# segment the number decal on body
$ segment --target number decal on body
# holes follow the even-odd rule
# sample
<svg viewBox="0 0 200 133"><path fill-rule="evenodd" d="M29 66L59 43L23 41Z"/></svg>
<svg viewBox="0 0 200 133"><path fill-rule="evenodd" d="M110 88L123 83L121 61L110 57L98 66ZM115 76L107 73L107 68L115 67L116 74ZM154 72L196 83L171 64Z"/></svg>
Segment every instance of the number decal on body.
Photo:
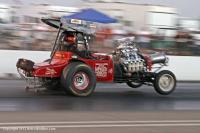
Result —
<svg viewBox="0 0 200 133"><path fill-rule="evenodd" d="M96 63L95 66L95 72L97 77L107 77L108 69L108 63Z"/></svg>

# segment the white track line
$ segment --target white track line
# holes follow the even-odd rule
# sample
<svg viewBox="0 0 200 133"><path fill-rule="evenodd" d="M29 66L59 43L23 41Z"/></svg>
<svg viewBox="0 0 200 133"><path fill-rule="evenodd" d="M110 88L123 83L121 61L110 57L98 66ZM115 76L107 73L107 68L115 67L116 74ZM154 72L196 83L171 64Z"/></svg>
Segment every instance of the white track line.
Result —
<svg viewBox="0 0 200 133"><path fill-rule="evenodd" d="M199 126L200 128L200 122L199 124L195 123L183 123L181 124L120 124L104 125L106 124L102 125L59 125L43 126L20 126L4 127L0 127L0 129L31 129L38 128L36 129L45 128L105 128L122 127L180 127L184 126L185 128L185 126L190 127Z"/></svg>
<svg viewBox="0 0 200 133"><path fill-rule="evenodd" d="M200 123L200 120L153 120L149 121L151 120L148 120L144 121L63 121L47 122L12 122L0 123L0 126L7 125L47 125L54 124L52 125L61 124L126 124L130 123L135 124L133 123L138 124L142 123L145 124L162 123Z"/></svg>

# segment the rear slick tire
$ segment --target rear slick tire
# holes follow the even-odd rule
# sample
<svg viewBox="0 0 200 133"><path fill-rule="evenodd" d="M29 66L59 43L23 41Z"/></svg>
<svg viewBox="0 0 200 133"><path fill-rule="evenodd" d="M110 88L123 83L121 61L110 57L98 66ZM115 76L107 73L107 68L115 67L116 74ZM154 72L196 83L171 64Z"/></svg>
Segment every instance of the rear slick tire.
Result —
<svg viewBox="0 0 200 133"><path fill-rule="evenodd" d="M83 63L79 62L73 62L69 64L68 64L63 71L61 78L61 83L64 88L65 91L74 96L82 97L86 97L91 95L93 92L96 86L96 77L94 71L87 65Z"/></svg>
<svg viewBox="0 0 200 133"><path fill-rule="evenodd" d="M176 78L174 74L171 71L165 70L162 71L156 74L155 80L154 83L154 87L156 92L162 95L168 95L170 94L175 90L176 86Z"/></svg>

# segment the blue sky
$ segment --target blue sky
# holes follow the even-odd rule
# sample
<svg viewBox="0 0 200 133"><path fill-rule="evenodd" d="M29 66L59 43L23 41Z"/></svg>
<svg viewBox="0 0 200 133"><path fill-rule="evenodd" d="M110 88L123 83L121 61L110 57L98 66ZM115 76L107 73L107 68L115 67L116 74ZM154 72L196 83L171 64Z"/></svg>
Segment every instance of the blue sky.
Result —
<svg viewBox="0 0 200 133"><path fill-rule="evenodd" d="M200 0L120 0L123 1L133 3L149 4L153 4L162 5L171 6L177 8L181 16L185 17L200 18L200 7L199 9L200 4ZM81 0L0 0L0 3L8 3L10 4L14 2L12 1L21 1L26 4L31 3L48 3L54 5L72 6L73 6L83 1Z"/></svg>

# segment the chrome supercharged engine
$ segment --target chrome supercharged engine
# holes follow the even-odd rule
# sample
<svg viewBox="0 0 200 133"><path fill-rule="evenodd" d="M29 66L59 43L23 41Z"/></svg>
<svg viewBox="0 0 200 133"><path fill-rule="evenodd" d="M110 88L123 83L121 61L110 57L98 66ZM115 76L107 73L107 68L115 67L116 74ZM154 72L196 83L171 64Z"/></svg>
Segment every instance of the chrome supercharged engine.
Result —
<svg viewBox="0 0 200 133"><path fill-rule="evenodd" d="M128 37L130 38L125 38L118 40L117 39L117 43L120 45L117 47L116 54L117 58L120 64L122 65L125 72L130 73L139 72L144 71L145 67L145 62L143 58L142 60L142 58L138 53L138 49L134 43L133 40L135 38L132 38Z"/></svg>
<svg viewBox="0 0 200 133"><path fill-rule="evenodd" d="M123 67L125 71L130 73L143 71L144 69L144 60L132 49L125 49L121 50L121 52L119 61L120 63Z"/></svg>

